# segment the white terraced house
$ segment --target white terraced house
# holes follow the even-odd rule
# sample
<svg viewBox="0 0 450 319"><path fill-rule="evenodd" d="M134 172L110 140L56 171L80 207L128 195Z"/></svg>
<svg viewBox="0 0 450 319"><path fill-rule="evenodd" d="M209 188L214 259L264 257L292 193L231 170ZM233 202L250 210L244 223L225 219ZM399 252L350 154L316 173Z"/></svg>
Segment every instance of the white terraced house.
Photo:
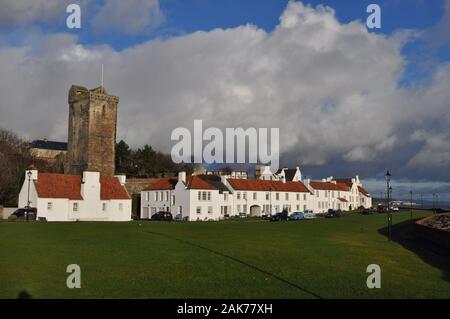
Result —
<svg viewBox="0 0 450 319"><path fill-rule="evenodd" d="M310 193L303 183L282 181L247 179L236 179L213 175L200 175L186 177L185 173L181 172L178 178L173 177L160 179L141 193L141 218L147 219L156 213L162 211L170 211L174 216L179 215L191 221L204 220L219 220L229 216L236 216L240 214L245 214L249 216L258 216L275 214L285 209L289 212L302 211L314 208Z"/></svg>
<svg viewBox="0 0 450 319"><path fill-rule="evenodd" d="M347 179L338 179L334 180L332 176L321 181L313 181L306 179L304 180L305 186L312 192L314 199L314 211L317 213L322 213L326 212L330 209L349 211L356 209L362 206L369 209L372 205L372 200L368 192L363 187L357 175L356 177Z"/></svg>
<svg viewBox="0 0 450 319"><path fill-rule="evenodd" d="M326 212L330 209L351 210L360 206L371 207L371 199L368 193L362 186L357 175L354 179L336 180L330 178L319 181L312 181L308 179L301 180L301 174L299 168L292 170L283 169L272 175L267 168L263 168L260 175L260 179L236 178L231 178L227 176L207 175L186 176L184 172L179 173L178 177L171 177L159 179L141 193L141 209L140 218L148 219L159 211L171 212L173 216L179 216L191 221L206 220L219 220L229 216L237 216L243 214L250 216L257 216L272 215L285 210L290 213L310 210L316 213Z"/></svg>

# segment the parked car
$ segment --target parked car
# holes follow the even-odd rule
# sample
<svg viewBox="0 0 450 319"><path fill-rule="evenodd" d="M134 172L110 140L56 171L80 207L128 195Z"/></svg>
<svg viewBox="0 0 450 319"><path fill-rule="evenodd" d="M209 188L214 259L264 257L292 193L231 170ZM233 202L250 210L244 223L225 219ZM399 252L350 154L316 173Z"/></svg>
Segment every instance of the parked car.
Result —
<svg viewBox="0 0 450 319"><path fill-rule="evenodd" d="M151 220L156 221L172 221L173 219L172 214L169 212L159 212L152 215Z"/></svg>
<svg viewBox="0 0 450 319"><path fill-rule="evenodd" d="M305 219L304 214L301 212L295 212L289 216L289 220L294 221L302 220Z"/></svg>
<svg viewBox="0 0 450 319"><path fill-rule="evenodd" d="M304 218L307 219L316 219L317 217L312 210L307 210L302 214L304 214Z"/></svg>
<svg viewBox="0 0 450 319"><path fill-rule="evenodd" d="M20 208L16 210L15 210L13 214L11 214L17 217L17 220L27 220L27 209L25 208ZM36 208L29 208L28 211L28 220L36 220L37 210Z"/></svg>
<svg viewBox="0 0 450 319"><path fill-rule="evenodd" d="M338 211L331 209L329 209L325 217L328 218L337 218L341 217L341 213Z"/></svg>
<svg viewBox="0 0 450 319"><path fill-rule="evenodd" d="M396 206L392 206L391 209L392 212L398 212L400 209Z"/></svg>
<svg viewBox="0 0 450 319"><path fill-rule="evenodd" d="M245 213L239 213L238 217L241 218L247 218L247 214Z"/></svg>
<svg viewBox="0 0 450 319"><path fill-rule="evenodd" d="M281 212L277 213L275 215L271 216L270 221L277 221L275 222L282 221L287 221L288 219L288 213L286 212Z"/></svg>
<svg viewBox="0 0 450 319"><path fill-rule="evenodd" d="M183 215L181 214L177 214L174 218L173 220L175 221L182 222L187 221L188 216L183 217Z"/></svg>

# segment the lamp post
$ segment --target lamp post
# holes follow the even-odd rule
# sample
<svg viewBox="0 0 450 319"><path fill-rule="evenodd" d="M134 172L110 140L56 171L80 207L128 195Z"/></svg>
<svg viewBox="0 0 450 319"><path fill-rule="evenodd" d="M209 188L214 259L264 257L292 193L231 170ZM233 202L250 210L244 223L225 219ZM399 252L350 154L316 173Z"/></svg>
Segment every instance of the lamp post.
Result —
<svg viewBox="0 0 450 319"><path fill-rule="evenodd" d="M388 238L390 242L391 240L391 224L392 218L391 218L390 199L390 192L391 188L390 186L391 176L392 176L388 170L385 176L387 187L387 207L388 225Z"/></svg>
<svg viewBox="0 0 450 319"><path fill-rule="evenodd" d="M435 215L436 212L436 210L435 207L436 209L435 205L436 207L435 200L436 194L434 193L432 194L433 198L433 212Z"/></svg>
<svg viewBox="0 0 450 319"><path fill-rule="evenodd" d="M410 220L412 220L413 214L413 192L414 191L410 190Z"/></svg>
<svg viewBox="0 0 450 319"><path fill-rule="evenodd" d="M31 202L30 201L30 188L32 172L30 169L27 173L28 179L28 188L27 199L26 216L26 221L28 221L29 215L29 210Z"/></svg>

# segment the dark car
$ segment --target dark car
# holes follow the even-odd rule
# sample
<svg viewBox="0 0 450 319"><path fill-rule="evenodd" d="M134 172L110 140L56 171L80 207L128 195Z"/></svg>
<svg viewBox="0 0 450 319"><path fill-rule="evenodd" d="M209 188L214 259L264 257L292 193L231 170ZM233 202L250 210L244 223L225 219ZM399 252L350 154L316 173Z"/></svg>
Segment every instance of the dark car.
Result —
<svg viewBox="0 0 450 319"><path fill-rule="evenodd" d="M172 221L173 219L173 217L171 213L169 212L159 212L152 215L151 220L156 221Z"/></svg>
<svg viewBox="0 0 450 319"><path fill-rule="evenodd" d="M360 214L365 215L372 215L377 213L377 210L376 210L372 208L366 208L360 212L362 213Z"/></svg>
<svg viewBox="0 0 450 319"><path fill-rule="evenodd" d="M281 212L279 213L274 214L276 215L271 216L270 221L278 222L279 221L287 221L288 219L288 213L286 212Z"/></svg>
<svg viewBox="0 0 450 319"><path fill-rule="evenodd" d="M341 217L341 215L340 211L332 210L334 209L329 209L328 212L325 217L328 218L337 218Z"/></svg>
<svg viewBox="0 0 450 319"><path fill-rule="evenodd" d="M17 217L17 220L27 220L27 209L25 208L19 208L11 215L13 215ZM37 210L36 208L29 208L28 211L28 220L36 220Z"/></svg>

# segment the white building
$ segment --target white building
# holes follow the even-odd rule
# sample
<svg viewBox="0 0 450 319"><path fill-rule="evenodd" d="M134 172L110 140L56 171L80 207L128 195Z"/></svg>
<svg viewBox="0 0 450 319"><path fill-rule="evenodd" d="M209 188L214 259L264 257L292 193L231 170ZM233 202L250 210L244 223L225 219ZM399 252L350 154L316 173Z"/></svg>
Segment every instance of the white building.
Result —
<svg viewBox="0 0 450 319"><path fill-rule="evenodd" d="M131 200L129 195L124 186L125 182L125 176L110 177L102 176L97 172L84 172L82 176L60 174L40 173L36 170L28 170L25 175L25 180L19 195L19 207L24 208L28 206L28 194L29 196L29 206L37 209L37 218L44 218L49 221L131 221Z"/></svg>
<svg viewBox="0 0 450 319"><path fill-rule="evenodd" d="M305 186L312 192L314 199L314 211L317 213L323 213L328 211L328 209L350 211L358 208L362 206L369 209L372 205L372 201L369 193L363 188L358 176L355 177L348 179L333 179L333 177L329 177L320 181L312 181L308 179L304 179Z"/></svg>
<svg viewBox="0 0 450 319"><path fill-rule="evenodd" d="M219 220L229 216L236 216L240 214L245 214L249 216L258 216L275 214L285 209L289 212L302 211L313 208L313 202L309 190L300 182L293 182L266 180L244 179L235 179L224 176L207 175L187 177L183 171L178 178L162 178L141 193L141 218L147 219L156 213L162 211L170 211L174 216L180 215L191 221L204 220Z"/></svg>

